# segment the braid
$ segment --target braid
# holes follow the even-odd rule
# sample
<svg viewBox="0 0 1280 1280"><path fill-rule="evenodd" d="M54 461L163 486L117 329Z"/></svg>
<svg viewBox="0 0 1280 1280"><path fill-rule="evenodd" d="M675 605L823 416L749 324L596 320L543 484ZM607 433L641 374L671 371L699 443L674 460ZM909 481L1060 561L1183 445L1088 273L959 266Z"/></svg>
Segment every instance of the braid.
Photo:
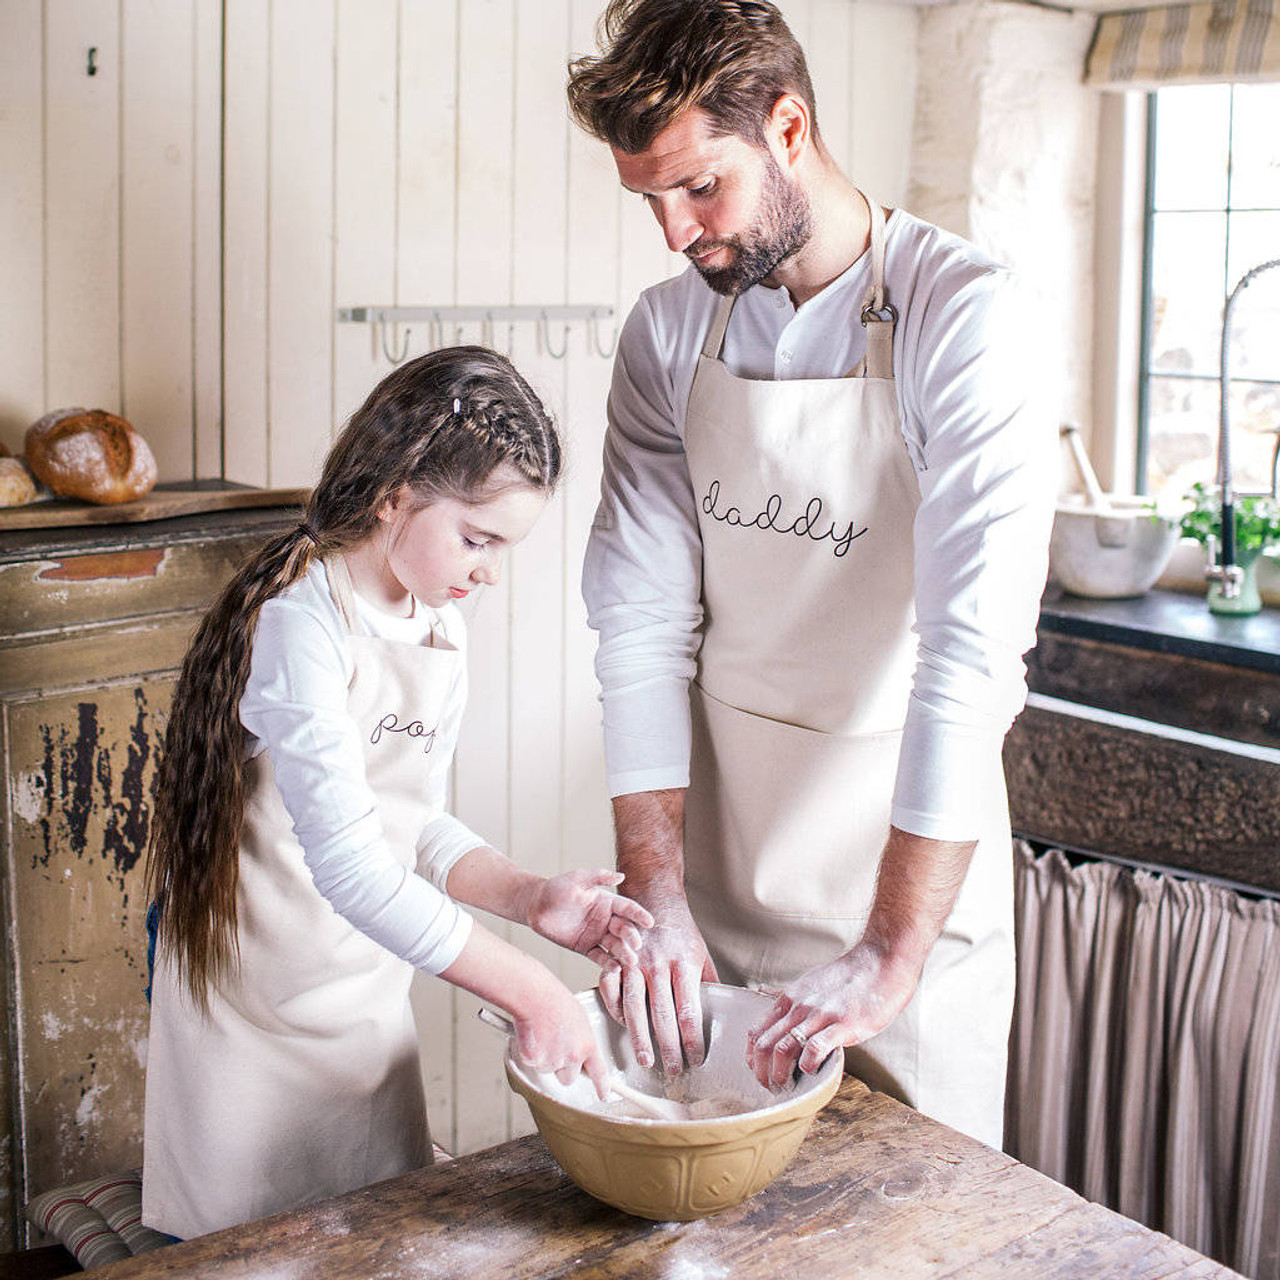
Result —
<svg viewBox="0 0 1280 1280"><path fill-rule="evenodd" d="M179 974L199 1008L207 1010L209 988L229 972L238 956L236 933L239 840L245 804L245 735L238 712L250 671L253 635L262 606L305 574L318 548L312 535L301 524L269 541L232 579L202 621L184 661L175 690L156 785L155 820L146 873L148 893L160 901L161 933L173 946Z"/></svg>

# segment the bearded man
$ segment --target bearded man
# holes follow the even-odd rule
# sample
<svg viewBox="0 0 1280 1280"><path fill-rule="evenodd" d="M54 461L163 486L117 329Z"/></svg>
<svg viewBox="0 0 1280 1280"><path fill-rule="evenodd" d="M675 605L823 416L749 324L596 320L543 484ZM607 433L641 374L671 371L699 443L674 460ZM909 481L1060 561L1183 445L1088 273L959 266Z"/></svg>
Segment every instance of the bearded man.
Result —
<svg viewBox="0 0 1280 1280"><path fill-rule="evenodd" d="M886 210L847 179L822 142L805 56L774 5L743 0L612 0L602 20L602 53L572 64L568 100L577 123L610 146L622 184L649 204L670 247L690 258L687 272L644 293L623 327L609 400L603 490L584 569L584 593L595 629L619 867L627 890L655 915L640 960L601 982L606 1004L629 1029L640 1058L675 1072L704 1055L699 980L767 986L777 998L745 1048L757 1078L776 1087L843 1046L854 1073L936 1118L999 1146L1013 985L1012 862L1000 746L1025 697L1025 667L1047 565L1056 432L1026 406L1032 363L1010 273L964 241L899 210Z"/></svg>

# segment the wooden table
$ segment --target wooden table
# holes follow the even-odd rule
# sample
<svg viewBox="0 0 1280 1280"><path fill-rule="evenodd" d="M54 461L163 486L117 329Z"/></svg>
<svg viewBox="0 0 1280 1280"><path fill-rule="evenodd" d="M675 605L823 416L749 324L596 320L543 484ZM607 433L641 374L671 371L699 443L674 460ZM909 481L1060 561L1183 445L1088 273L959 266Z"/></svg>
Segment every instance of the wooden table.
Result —
<svg viewBox="0 0 1280 1280"><path fill-rule="evenodd" d="M591 1199L567 1180L537 1137L526 1137L354 1193L120 1262L95 1272L106 1280L197 1276L214 1280L254 1276L282 1280L396 1280L488 1276L509 1280L573 1276L577 1280L634 1277L674 1280L829 1280L841 1276L892 1280L1029 1276L1044 1280L1123 1276L1165 1280L1236 1276L1235 1272L1072 1192L1013 1160L847 1078L832 1103L820 1114L794 1163L764 1192L731 1210L692 1223L655 1223L629 1216Z"/></svg>

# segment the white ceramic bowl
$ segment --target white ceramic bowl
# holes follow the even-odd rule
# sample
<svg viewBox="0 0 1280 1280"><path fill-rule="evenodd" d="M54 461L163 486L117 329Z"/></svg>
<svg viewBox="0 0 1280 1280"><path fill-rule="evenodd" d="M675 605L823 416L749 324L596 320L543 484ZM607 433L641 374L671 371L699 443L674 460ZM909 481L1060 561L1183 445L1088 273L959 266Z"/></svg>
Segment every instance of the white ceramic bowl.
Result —
<svg viewBox="0 0 1280 1280"><path fill-rule="evenodd" d="M688 1103L729 1094L751 1108L745 1112L703 1119L667 1121L602 1112L592 1086L584 1076L567 1089L524 1068L508 1050L505 1069L512 1088L526 1099L543 1140L564 1171L578 1186L602 1201L636 1215L657 1220L692 1220L734 1205L763 1189L787 1167L806 1136L815 1114L836 1092L843 1073L843 1053L834 1052L813 1076L802 1076L785 1092L773 1093L757 1082L745 1062L746 1033L767 1011L772 999L755 991L715 984L703 984L704 1025L711 1035L707 1063L683 1073L667 1091L671 1098ZM662 1096L662 1073L637 1065L626 1032L607 1017L594 990L578 995L609 1061L623 1071L629 1085Z"/></svg>
<svg viewBox="0 0 1280 1280"><path fill-rule="evenodd" d="M1166 567L1179 540L1179 532L1171 521L1154 515L1149 497L1109 495L1110 514L1085 509L1083 496L1061 500L1057 505L1050 543L1050 571L1065 590L1077 595L1095 598L1128 598L1142 595L1154 584Z"/></svg>

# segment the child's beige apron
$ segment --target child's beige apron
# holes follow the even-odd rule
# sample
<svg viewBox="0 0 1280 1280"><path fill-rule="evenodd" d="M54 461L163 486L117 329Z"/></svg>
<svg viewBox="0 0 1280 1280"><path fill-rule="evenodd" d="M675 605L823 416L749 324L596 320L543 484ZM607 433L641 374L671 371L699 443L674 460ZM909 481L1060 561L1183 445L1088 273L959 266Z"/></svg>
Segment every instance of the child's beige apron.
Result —
<svg viewBox="0 0 1280 1280"><path fill-rule="evenodd" d="M685 444L702 535L705 628L693 690L693 755L686 821L686 878L689 900L724 982L778 984L846 951L862 934L887 833L901 738L916 661L913 523L920 491L899 424L892 361L894 314L884 293L884 217L871 201L873 282L862 318L869 332L865 369L840 379L772 381L735 378L719 358L734 299L723 299L704 343L687 408ZM1004 783L997 763L989 782L989 819L962 892L910 1005L886 1031L849 1054L849 1067L873 1085L997 1147L1001 1144L1006 1053L1013 989L1011 853Z"/></svg>
<svg viewBox="0 0 1280 1280"><path fill-rule="evenodd" d="M145 1122L143 1221L184 1239L369 1184L432 1161L408 992L413 969L341 919L314 885L264 752L247 764L250 793L242 835L237 898L240 969L212 994L210 1015L204 1019L178 985L161 937L152 1006ZM344 563L338 557L327 563L331 593L346 623L354 669L347 706L362 735L367 779L375 794L388 848L412 871L417 837L428 816L427 782L432 736L460 670L461 653L438 634L421 646L369 636L359 624Z"/></svg>

